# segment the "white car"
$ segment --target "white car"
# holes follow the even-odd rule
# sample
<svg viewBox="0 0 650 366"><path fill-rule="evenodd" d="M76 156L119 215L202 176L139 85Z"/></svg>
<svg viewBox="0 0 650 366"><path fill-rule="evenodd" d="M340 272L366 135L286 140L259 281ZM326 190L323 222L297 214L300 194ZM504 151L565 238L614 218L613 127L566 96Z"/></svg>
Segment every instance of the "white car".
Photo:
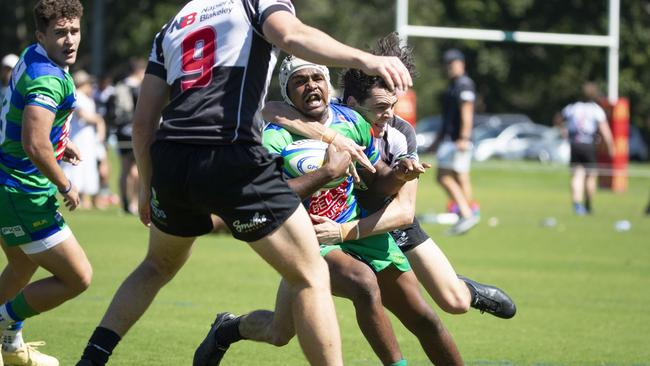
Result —
<svg viewBox="0 0 650 366"><path fill-rule="evenodd" d="M551 129L550 127L528 122L522 122L513 124L507 127L494 136L475 140L475 143L473 156L475 161L484 161L493 158L498 158L512 160L525 158L527 155L527 150L531 147L543 141ZM490 130L486 130L485 134L489 134ZM478 136L481 131L475 131Z"/></svg>

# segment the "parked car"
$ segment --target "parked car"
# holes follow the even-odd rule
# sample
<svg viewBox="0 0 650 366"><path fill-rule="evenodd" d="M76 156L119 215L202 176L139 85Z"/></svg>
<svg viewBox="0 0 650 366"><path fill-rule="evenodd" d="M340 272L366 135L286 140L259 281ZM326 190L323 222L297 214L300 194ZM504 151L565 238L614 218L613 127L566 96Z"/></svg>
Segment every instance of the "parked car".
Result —
<svg viewBox="0 0 650 366"><path fill-rule="evenodd" d="M562 138L559 128L550 128L545 132L544 132L539 140L533 141L524 153L524 159L535 160L544 163L557 163L567 165L570 159L570 146L568 140Z"/></svg>
<svg viewBox="0 0 650 366"><path fill-rule="evenodd" d="M629 134L628 149L629 159L637 161L647 161L649 157L648 147L644 141L639 128L634 125L630 125Z"/></svg>
<svg viewBox="0 0 650 366"><path fill-rule="evenodd" d="M532 123L531 119L527 116L522 114L507 113L503 114L476 114L474 117L474 123L472 135L472 140L476 145L476 142L489 137L494 137L500 132L508 126L517 123L527 122ZM416 126L416 130L417 148L419 153L427 152L431 150L436 134L442 123L442 119L440 115L434 115L423 118L417 121Z"/></svg>
<svg viewBox="0 0 650 366"><path fill-rule="evenodd" d="M491 158L498 158L511 160L516 159L523 159L526 155L527 150L532 146L541 142L544 138L545 134L549 134L550 127L528 122L522 122L510 125L501 131L496 130L496 136L489 135L490 137L474 140L475 143L473 156L476 161L484 161ZM494 133L495 129L488 129L485 134Z"/></svg>

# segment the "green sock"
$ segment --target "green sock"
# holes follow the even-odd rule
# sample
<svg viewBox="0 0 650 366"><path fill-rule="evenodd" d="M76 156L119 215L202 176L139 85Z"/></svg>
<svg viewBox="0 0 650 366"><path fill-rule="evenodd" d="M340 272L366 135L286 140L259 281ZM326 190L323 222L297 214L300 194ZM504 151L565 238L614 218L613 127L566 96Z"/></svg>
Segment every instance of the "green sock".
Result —
<svg viewBox="0 0 650 366"><path fill-rule="evenodd" d="M8 306L9 305L14 313L19 317L23 319L28 319L26 318L32 317L40 313L36 311L26 302L23 292L20 292L13 300L9 302Z"/></svg>
<svg viewBox="0 0 650 366"><path fill-rule="evenodd" d="M390 364L390 366L407 366L407 361L404 359L401 360L394 363Z"/></svg>

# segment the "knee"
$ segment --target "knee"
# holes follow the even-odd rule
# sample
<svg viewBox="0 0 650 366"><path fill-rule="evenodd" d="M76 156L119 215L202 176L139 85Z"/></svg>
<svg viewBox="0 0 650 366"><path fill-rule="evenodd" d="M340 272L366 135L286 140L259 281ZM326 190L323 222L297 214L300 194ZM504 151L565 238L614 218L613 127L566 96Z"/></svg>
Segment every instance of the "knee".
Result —
<svg viewBox="0 0 650 366"><path fill-rule="evenodd" d="M82 293L88 289L92 281L93 272L91 267L89 263L85 267L85 268L79 271L76 276L75 280L71 283L70 287L74 296L76 296Z"/></svg>
<svg viewBox="0 0 650 366"><path fill-rule="evenodd" d="M306 288L304 287L315 288L330 291L330 279L328 267L325 261L320 256L319 258L309 265L299 264L298 267L289 273L285 273L283 276L292 287L297 288Z"/></svg>
<svg viewBox="0 0 650 366"><path fill-rule="evenodd" d="M471 297L464 293L460 291L450 290L443 294L441 301L438 304L442 310L450 314L463 314L469 311L471 301Z"/></svg>
<svg viewBox="0 0 650 366"><path fill-rule="evenodd" d="M354 274L347 279L351 289L350 298L355 305L360 305L366 307L381 300L381 294L375 275L369 276L366 274Z"/></svg>
<svg viewBox="0 0 650 366"><path fill-rule="evenodd" d="M147 277L157 282L167 283L174 277L180 267L171 261L166 260L158 258L147 257L139 266L141 271L143 271L146 276Z"/></svg>
<svg viewBox="0 0 650 366"><path fill-rule="evenodd" d="M282 347L288 344L293 337L293 335L288 334L274 333L270 338L269 343L274 346L278 347Z"/></svg>

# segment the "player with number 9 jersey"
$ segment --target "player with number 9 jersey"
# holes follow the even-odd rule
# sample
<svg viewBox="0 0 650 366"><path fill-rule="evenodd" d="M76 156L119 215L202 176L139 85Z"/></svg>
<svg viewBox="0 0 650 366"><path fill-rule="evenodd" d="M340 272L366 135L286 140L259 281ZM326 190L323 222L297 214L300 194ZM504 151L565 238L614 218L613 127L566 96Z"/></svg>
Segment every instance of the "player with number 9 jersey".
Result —
<svg viewBox="0 0 650 366"><path fill-rule="evenodd" d="M262 106L279 51L264 38L261 27L266 18L276 10L295 12L290 1L276 0L253 1L191 1L171 20L165 25L155 38L147 72L165 79L171 87L170 104L163 110L163 121L158 132L158 139L202 144L261 143L262 119L258 112Z"/></svg>

